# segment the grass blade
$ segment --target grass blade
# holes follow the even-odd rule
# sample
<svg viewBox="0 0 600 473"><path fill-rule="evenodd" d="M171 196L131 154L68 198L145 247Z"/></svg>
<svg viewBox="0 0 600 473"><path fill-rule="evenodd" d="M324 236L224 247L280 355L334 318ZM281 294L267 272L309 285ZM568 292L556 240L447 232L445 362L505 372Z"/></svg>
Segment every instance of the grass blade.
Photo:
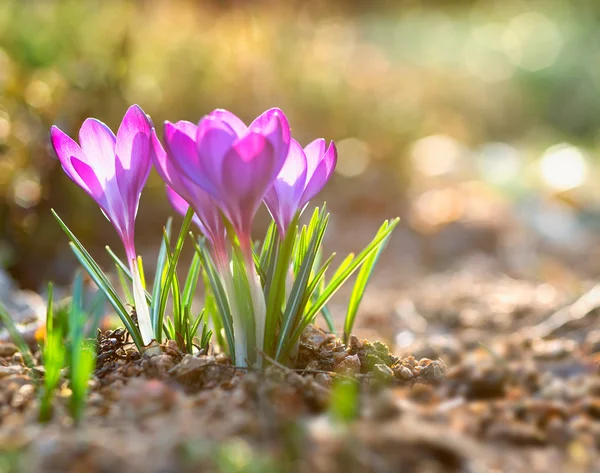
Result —
<svg viewBox="0 0 600 473"><path fill-rule="evenodd" d="M275 353L275 360L281 361L283 354L289 349L289 337L298 322L298 318L297 314L303 314L304 306L308 300L305 295L310 276L319 247L320 248L329 219L329 215L324 210L320 213L317 224L315 224L309 244L295 281L285 308L280 333L277 342Z"/></svg>
<svg viewBox="0 0 600 473"><path fill-rule="evenodd" d="M390 222L386 221L380 228L376 235L369 245L341 271L337 271L337 277L331 280L322 293L312 306L308 309L301 322L295 330L290 340L290 344L298 340L303 330L310 324L321 309L348 278L354 273L374 250L375 252L384 239L388 237L398 223L400 219L395 219Z"/></svg>
<svg viewBox="0 0 600 473"><path fill-rule="evenodd" d="M70 240L70 246L76 257L88 273L91 278L102 291L129 332L138 350L143 351L144 345L138 328L125 308L123 303L110 282L99 266L79 241L53 209L51 211L57 221Z"/></svg>
<svg viewBox="0 0 600 473"><path fill-rule="evenodd" d="M347 343L355 321L359 306L361 302L367 285L372 274L374 268L381 254L385 248L391 236L390 232L381 242L375 251L369 255L361 267L354 285L350 298L345 319L343 339L345 344ZM387 225L384 224L383 231L387 230Z"/></svg>
<svg viewBox="0 0 600 473"><path fill-rule="evenodd" d="M186 214L179 233L172 256L173 257L169 257L169 248L165 248L167 256L167 269L165 277L161 282L161 286L160 297L158 301L159 305L155 329L155 337L158 341L162 339L162 324L166 308L169 292L174 284L172 279L176 278L176 268L181 252L185 238L194 215L194 210L190 207ZM164 235L166 238L166 245L168 245L168 236L165 229Z"/></svg>
<svg viewBox="0 0 600 473"><path fill-rule="evenodd" d="M161 243L157 260L155 277L154 280L151 300L155 303L150 303L151 319L155 334L158 332L157 328L162 325L159 315L162 282L166 272L166 263L167 259L166 252L166 243L163 236ZM165 227L164 228L164 232L170 238L172 226L172 219L169 218Z"/></svg>
<svg viewBox="0 0 600 473"><path fill-rule="evenodd" d="M202 240L198 240L195 244L196 250L200 257L210 285L218 311L229 349L230 356L235 360L235 349L231 311L228 300L219 275L206 246Z"/></svg>
<svg viewBox="0 0 600 473"><path fill-rule="evenodd" d="M286 295L286 281L288 272L290 269L291 260L297 233L297 223L299 214L297 214L292 221L283 242L271 250L271 260L269 263L269 278L265 287L266 313L264 343L264 351L270 356L272 356L275 348L275 336L277 324L280 320L282 307L284 303ZM280 241L277 237L276 242ZM274 269L270 267L274 265Z"/></svg>

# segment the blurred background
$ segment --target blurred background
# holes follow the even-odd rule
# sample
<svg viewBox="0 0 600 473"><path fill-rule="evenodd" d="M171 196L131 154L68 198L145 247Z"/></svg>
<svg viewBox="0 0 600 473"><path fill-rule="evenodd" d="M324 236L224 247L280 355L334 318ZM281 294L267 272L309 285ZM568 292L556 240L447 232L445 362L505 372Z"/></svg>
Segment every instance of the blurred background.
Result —
<svg viewBox="0 0 600 473"><path fill-rule="evenodd" d="M84 118L94 116L116 129L128 105L138 102L158 126L165 120L196 120L216 107L227 108L248 121L269 107L280 106L289 117L295 138L304 144L319 136L336 141L340 155L336 175L322 195L333 214L329 240L350 251L359 249L370 239L383 219L400 215L403 223L391 241L379 280L390 285L401 284L434 270L447 269L473 254L490 256L508 274L567 285L579 275L594 276L600 271L597 236L599 227L598 149L600 145L600 3L592 1L546 0L332 1L114 1L2 0L0 4L0 263L24 288L40 289L48 279L67 283L77 264L49 210L54 207L96 257L105 262L103 246L108 243L121 250L113 230L93 201L64 175L49 147L48 130L54 123L75 138ZM159 177L153 172L143 196L137 223L138 249L149 252L160 239L162 226L170 212Z"/></svg>

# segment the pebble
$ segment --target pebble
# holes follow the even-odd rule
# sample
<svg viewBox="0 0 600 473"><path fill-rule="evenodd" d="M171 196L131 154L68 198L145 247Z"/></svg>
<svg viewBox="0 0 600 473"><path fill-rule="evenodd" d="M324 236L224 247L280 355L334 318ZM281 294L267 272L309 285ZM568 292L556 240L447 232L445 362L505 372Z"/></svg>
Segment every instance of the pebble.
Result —
<svg viewBox="0 0 600 473"><path fill-rule="evenodd" d="M355 375L360 373L361 367L361 363L358 355L349 355L340 363L335 367L335 371L341 374L348 375Z"/></svg>
<svg viewBox="0 0 600 473"><path fill-rule="evenodd" d="M411 369L409 367L405 366L400 366L396 371L396 375L401 379L407 381L413 378L414 376Z"/></svg>
<svg viewBox="0 0 600 473"><path fill-rule="evenodd" d="M22 367L18 366L11 365L7 366L0 365L0 379L6 378L15 375L21 374L23 371Z"/></svg>
<svg viewBox="0 0 600 473"><path fill-rule="evenodd" d="M8 342L0 342L0 357L8 357L13 355L18 351L18 347L12 343Z"/></svg>
<svg viewBox="0 0 600 473"><path fill-rule="evenodd" d="M143 360L142 365L145 370L146 375L149 377L162 377L166 376L167 372L175 366L175 363L172 357L166 354L160 354Z"/></svg>
<svg viewBox="0 0 600 473"><path fill-rule="evenodd" d="M352 334L349 338L348 345L349 352L352 354L356 354L357 353L364 348L364 344L359 340L357 336Z"/></svg>
<svg viewBox="0 0 600 473"><path fill-rule="evenodd" d="M391 381L394 377L394 373L391 368L384 364L376 364L372 371L377 380L384 381Z"/></svg>
<svg viewBox="0 0 600 473"><path fill-rule="evenodd" d="M325 387L331 387L332 383L332 378L329 374L323 373L317 373L314 378L315 382Z"/></svg>

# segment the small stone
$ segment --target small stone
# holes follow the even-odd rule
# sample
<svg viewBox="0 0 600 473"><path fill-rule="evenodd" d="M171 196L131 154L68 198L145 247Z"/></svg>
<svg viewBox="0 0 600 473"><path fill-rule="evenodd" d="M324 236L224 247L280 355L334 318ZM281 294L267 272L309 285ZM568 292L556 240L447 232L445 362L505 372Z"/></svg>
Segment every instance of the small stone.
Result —
<svg viewBox="0 0 600 473"><path fill-rule="evenodd" d="M348 345L348 349L351 354L356 354L361 350L364 348L364 347L363 343L359 340L357 336L352 334L349 338Z"/></svg>
<svg viewBox="0 0 600 473"><path fill-rule="evenodd" d="M213 384L218 384L228 381L233 375L233 370L226 365L216 363L215 355L201 355L199 356L185 355L181 362L172 368L168 373L176 381L189 390L195 390Z"/></svg>
<svg viewBox="0 0 600 473"><path fill-rule="evenodd" d="M6 357L14 355L18 350L17 346L12 343L8 342L0 342L0 357Z"/></svg>
<svg viewBox="0 0 600 473"><path fill-rule="evenodd" d="M17 351L17 352L14 353L12 357L12 360L14 363L23 364L23 357L21 353Z"/></svg>
<svg viewBox="0 0 600 473"><path fill-rule="evenodd" d="M35 386L31 384L23 384L18 390L15 394L12 399L11 406L15 408L21 408L28 404L35 396Z"/></svg>
<svg viewBox="0 0 600 473"><path fill-rule="evenodd" d="M22 367L18 366L4 366L0 365L0 379L6 378L13 375L17 375L22 373L23 371Z"/></svg>
<svg viewBox="0 0 600 473"><path fill-rule="evenodd" d="M396 371L396 375L401 379L406 381L412 379L414 376L411 369L409 367L405 366L400 366Z"/></svg>
<svg viewBox="0 0 600 473"><path fill-rule="evenodd" d="M315 382L325 387L331 387L332 383L332 378L329 374L323 373L319 373L315 375Z"/></svg>
<svg viewBox="0 0 600 473"><path fill-rule="evenodd" d="M344 351L340 352L337 352L333 353L333 358L335 366L336 365L342 362L348 355L348 353Z"/></svg>
<svg viewBox="0 0 600 473"><path fill-rule="evenodd" d="M394 373L391 368L384 364L376 364L372 371L377 380L384 381L391 381L394 377Z"/></svg>
<svg viewBox="0 0 600 473"><path fill-rule="evenodd" d="M360 373L361 367L361 363L358 355L349 355L340 363L336 366L335 371L342 374L349 375L355 375Z"/></svg>
<svg viewBox="0 0 600 473"><path fill-rule="evenodd" d="M166 376L167 372L175 366L175 363L171 356L165 354L161 354L143 360L142 364L146 372L147 376L152 377L162 377Z"/></svg>
<svg viewBox="0 0 600 473"><path fill-rule="evenodd" d="M302 333L301 337L301 341L315 348L319 348L323 344L327 338L327 334L323 331L313 325L309 325Z"/></svg>

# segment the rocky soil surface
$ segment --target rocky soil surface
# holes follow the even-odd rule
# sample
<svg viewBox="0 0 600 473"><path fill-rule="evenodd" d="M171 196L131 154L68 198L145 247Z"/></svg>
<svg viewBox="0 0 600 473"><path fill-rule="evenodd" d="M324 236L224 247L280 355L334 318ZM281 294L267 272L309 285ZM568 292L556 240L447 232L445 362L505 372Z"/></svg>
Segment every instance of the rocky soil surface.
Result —
<svg viewBox="0 0 600 473"><path fill-rule="evenodd" d="M37 422L38 401L32 378L11 342L0 342L0 473L9 472L261 472L519 472L536 473L600 471L600 355L599 290L590 283L568 293L549 285L512 279L500 273L467 269L429 276L404 292L374 288L368 293L356 333L345 346L333 335L311 326L304 334L294 369L274 364L264 371L234 369L223 354L182 355L173 345L165 345L161 354L148 359L140 358L120 331L106 332L99 339L99 360L84 421L78 426L73 425L64 408L70 393L67 386L62 387L51 423L42 425ZM345 407L347 399L339 397L345 385L359 392L356 403Z"/></svg>

